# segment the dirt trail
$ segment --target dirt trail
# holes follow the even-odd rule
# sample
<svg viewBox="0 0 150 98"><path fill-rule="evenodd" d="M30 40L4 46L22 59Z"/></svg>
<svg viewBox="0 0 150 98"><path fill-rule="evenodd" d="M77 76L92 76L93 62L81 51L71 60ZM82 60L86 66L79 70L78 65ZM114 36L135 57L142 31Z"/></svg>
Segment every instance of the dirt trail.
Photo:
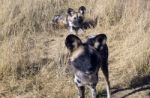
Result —
<svg viewBox="0 0 150 98"><path fill-rule="evenodd" d="M112 98L150 98L150 85L146 85L144 86L143 86L135 88L130 88L118 89L120 88L113 90L112 88Z"/></svg>

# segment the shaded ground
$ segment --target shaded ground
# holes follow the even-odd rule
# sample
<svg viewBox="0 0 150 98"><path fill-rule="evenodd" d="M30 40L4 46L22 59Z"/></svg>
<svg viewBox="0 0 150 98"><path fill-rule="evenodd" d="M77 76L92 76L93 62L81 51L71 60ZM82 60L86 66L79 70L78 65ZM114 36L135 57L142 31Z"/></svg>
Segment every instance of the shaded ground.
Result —
<svg viewBox="0 0 150 98"><path fill-rule="evenodd" d="M112 98L150 98L150 80L149 76L145 76L147 77L144 77L138 80L138 81L142 81L140 82L136 82L134 81L138 79L136 77L135 80L133 78L134 83L130 85L130 87L125 88L117 86L115 88L115 86L111 88ZM104 90L103 92L99 92L98 94L98 98L103 98L103 97L105 98L106 97L106 93Z"/></svg>
<svg viewBox="0 0 150 98"><path fill-rule="evenodd" d="M115 98L150 98L150 94L149 96L150 90L150 85L146 85L144 86L143 86L135 88L128 88L118 89L120 88L115 89L112 93L112 97Z"/></svg>

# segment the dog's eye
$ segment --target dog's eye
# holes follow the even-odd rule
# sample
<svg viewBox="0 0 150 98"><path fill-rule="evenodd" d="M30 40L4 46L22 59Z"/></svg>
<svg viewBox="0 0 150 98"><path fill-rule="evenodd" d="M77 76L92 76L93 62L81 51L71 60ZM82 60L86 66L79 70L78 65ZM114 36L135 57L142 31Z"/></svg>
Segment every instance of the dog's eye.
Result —
<svg viewBox="0 0 150 98"><path fill-rule="evenodd" d="M78 18L74 17L75 20Z"/></svg>

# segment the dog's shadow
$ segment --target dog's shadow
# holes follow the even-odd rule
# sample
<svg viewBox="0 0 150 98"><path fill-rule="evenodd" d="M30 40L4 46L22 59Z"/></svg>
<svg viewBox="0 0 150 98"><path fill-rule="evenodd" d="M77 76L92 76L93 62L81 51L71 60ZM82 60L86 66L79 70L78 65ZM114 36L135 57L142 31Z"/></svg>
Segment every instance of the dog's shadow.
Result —
<svg viewBox="0 0 150 98"><path fill-rule="evenodd" d="M148 94L145 96L150 96L150 75L146 75L148 76L145 76L141 78L136 78L138 77L133 78L130 85L128 85L130 86L126 88L120 87L113 87L111 88L111 92L112 98L117 98L119 97L114 97L112 96L117 96L118 93L121 97L118 98L127 98L132 95L139 92L149 90ZM107 98L107 94L106 91L100 91L102 92L98 92L97 98ZM119 94L120 93L122 94Z"/></svg>

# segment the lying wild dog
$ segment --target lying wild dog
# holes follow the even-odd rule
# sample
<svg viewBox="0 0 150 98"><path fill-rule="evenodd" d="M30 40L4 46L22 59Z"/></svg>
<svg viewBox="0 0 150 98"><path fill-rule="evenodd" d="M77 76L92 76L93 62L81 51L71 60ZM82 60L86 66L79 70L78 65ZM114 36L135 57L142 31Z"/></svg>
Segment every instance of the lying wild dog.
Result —
<svg viewBox="0 0 150 98"><path fill-rule="evenodd" d="M77 33L78 31L82 31L83 32L81 28L81 25L84 19L85 12L86 8L84 6L80 6L82 7L79 7L78 12L75 12L75 10L71 8L68 8L67 13L67 15L63 16L65 15L55 15L52 19L52 25L55 29L60 28L68 28L69 32L69 33L73 33L73 32Z"/></svg>
<svg viewBox="0 0 150 98"><path fill-rule="evenodd" d="M97 16L95 19L89 19L85 18L86 10L87 9L83 6L82 6L80 7L79 8L77 13L74 9L70 8L68 8L67 13L67 15L66 16L62 15L55 15L52 20L52 22L53 28L57 29L58 28L68 28L69 33L73 33L77 34L79 33L83 33L84 31L85 30L89 28L93 28L96 27L98 18Z"/></svg>
<svg viewBox="0 0 150 98"><path fill-rule="evenodd" d="M107 38L105 34L101 34L97 35L94 37L87 39L88 40L84 43L76 36L72 34L71 34L66 37L65 44L70 53L70 57L69 61L71 65L72 70L74 74L74 81L78 89L78 98L85 98L85 93L84 95L85 89L86 84L89 88L90 87L92 95L92 98L96 98L97 95L96 86L98 82L98 76L99 68L101 68L103 73L104 74L107 85L107 98L110 98L110 85L109 80L108 63L108 48L106 42Z"/></svg>
<svg viewBox="0 0 150 98"><path fill-rule="evenodd" d="M83 33L84 31L85 30L91 28L95 28L97 24L98 18L97 16L95 19L88 19L85 17L86 9L84 6L80 6L82 7L79 7L78 12L75 12L73 9L69 8L68 11L67 21L69 30L69 33L71 33L75 32L76 34L79 33Z"/></svg>

